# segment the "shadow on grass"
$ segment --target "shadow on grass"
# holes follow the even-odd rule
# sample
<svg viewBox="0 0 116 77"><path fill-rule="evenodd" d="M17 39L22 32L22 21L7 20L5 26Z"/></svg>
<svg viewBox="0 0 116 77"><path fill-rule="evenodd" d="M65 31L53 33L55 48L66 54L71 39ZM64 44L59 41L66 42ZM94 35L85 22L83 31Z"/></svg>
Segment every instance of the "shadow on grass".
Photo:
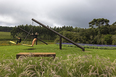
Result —
<svg viewBox="0 0 116 77"><path fill-rule="evenodd" d="M26 48L28 49L23 49L26 50L35 50L37 48Z"/></svg>

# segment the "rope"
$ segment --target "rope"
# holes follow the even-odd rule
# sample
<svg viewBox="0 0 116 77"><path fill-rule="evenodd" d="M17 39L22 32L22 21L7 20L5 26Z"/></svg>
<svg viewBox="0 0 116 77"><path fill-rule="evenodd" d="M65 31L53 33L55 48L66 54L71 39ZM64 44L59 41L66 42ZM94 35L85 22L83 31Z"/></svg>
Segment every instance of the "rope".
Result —
<svg viewBox="0 0 116 77"><path fill-rule="evenodd" d="M26 36L23 42L24 43L27 37L30 33L33 28L34 27L32 27Z"/></svg>
<svg viewBox="0 0 116 77"><path fill-rule="evenodd" d="M33 20L32 22L32 27L33 25ZM32 32L33 34L33 30L32 28Z"/></svg>

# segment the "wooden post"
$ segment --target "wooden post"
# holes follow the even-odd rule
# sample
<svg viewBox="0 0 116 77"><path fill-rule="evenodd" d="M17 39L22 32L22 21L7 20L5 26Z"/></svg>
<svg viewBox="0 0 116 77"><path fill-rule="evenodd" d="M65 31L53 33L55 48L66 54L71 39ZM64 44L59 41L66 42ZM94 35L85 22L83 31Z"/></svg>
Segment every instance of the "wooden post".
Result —
<svg viewBox="0 0 116 77"><path fill-rule="evenodd" d="M60 35L60 39L59 46L61 50L62 48L62 37Z"/></svg>

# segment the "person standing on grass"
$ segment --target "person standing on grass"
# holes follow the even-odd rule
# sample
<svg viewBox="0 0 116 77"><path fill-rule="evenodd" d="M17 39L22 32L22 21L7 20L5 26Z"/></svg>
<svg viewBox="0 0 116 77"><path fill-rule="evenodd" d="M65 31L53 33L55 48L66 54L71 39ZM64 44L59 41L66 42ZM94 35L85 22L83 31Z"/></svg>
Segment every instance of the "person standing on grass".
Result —
<svg viewBox="0 0 116 77"><path fill-rule="evenodd" d="M32 46L31 44L32 48L34 44L37 39L37 36L40 34L36 32L35 34L31 33L33 34L29 34L35 37L34 38L32 42Z"/></svg>
<svg viewBox="0 0 116 77"><path fill-rule="evenodd" d="M16 43L16 44L21 43L21 38L19 37L15 37L18 39Z"/></svg>

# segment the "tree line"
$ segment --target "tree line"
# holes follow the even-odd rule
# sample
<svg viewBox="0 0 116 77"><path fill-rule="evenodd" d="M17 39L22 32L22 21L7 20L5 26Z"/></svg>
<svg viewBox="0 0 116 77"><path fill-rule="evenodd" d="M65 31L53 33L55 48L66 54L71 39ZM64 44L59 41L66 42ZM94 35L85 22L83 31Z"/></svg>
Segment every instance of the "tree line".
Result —
<svg viewBox="0 0 116 77"><path fill-rule="evenodd" d="M3 32L10 32L13 28L13 27L1 26L0 27L0 31Z"/></svg>
<svg viewBox="0 0 116 77"><path fill-rule="evenodd" d="M83 28L68 26L56 27L52 28L48 26L46 26L56 31L70 39L75 42L80 43L95 44L110 44L115 45L116 43L116 22L114 22L114 23L110 25L109 22L109 20L108 19L101 18L97 19L94 19L87 24L89 24L89 28ZM20 29L19 28L19 27L29 32L30 31L30 33L33 33L38 32L39 34L39 36L37 36L41 39L46 40L54 40L55 42L59 42L59 36L54 33L51 31L41 26L34 26L26 24L27 25L22 25L16 26L11 30L11 34L13 37L18 36L16 35L23 37L21 38L26 38L24 37L28 34ZM63 39L62 42L69 42L67 41ZM33 27L33 29L31 31L29 30ZM32 38L31 36L27 38Z"/></svg>

